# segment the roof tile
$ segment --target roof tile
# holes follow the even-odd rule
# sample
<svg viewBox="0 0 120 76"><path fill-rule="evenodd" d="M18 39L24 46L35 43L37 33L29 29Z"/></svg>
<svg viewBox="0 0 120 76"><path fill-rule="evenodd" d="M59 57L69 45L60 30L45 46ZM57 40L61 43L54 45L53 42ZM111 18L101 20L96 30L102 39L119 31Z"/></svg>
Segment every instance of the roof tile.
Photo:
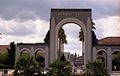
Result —
<svg viewBox="0 0 120 76"><path fill-rule="evenodd" d="M108 37L98 40L98 42L97 43L101 45L120 45L120 37Z"/></svg>

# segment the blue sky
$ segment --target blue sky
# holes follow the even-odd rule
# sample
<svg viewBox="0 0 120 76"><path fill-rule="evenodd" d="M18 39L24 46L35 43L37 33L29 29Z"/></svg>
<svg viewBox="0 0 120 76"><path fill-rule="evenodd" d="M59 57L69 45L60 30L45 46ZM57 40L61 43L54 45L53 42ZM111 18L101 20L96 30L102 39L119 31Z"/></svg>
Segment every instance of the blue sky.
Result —
<svg viewBox="0 0 120 76"><path fill-rule="evenodd" d="M120 14L119 16L120 10L119 6L120 0L0 0L0 31L3 35L2 34L2 39L0 39L0 44L8 44L12 41L15 41L16 43L21 42L27 42L32 43L39 42L43 42L43 40L49 28L50 10L52 8L91 8L92 10L92 16L93 20L96 25L96 29L95 32L97 36L98 40L99 39L110 36L119 36L120 34L119 27L120 29L119 19L120 21ZM64 47L66 48L64 49L71 51L72 53L77 52L78 52L80 42L76 39L78 39L78 35L76 32L80 31L76 27L78 26L72 27L69 25L65 27L68 29L66 31L72 28L76 28L75 29L72 29L76 34L69 32L68 33L68 38L70 45L68 46L73 48ZM71 47L74 45L76 45L75 47Z"/></svg>

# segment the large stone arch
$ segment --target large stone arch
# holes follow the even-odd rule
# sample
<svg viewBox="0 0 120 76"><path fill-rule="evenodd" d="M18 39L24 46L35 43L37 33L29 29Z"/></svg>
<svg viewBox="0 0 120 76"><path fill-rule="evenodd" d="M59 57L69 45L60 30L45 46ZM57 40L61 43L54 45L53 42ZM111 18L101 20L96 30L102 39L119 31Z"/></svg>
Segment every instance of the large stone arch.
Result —
<svg viewBox="0 0 120 76"><path fill-rule="evenodd" d="M83 29L84 33L84 49L83 47L84 55L84 63L86 66L87 62L92 60L92 50L91 52L92 46L92 24L91 13L91 9L52 9L51 11L50 26L50 63L52 63L57 57L58 43L57 44L58 40L57 42L58 38L58 32L61 26L63 26L65 24L70 23L74 23L78 25Z"/></svg>
<svg viewBox="0 0 120 76"><path fill-rule="evenodd" d="M59 30L61 26L62 26L68 23L74 23L80 26L80 28L81 26L84 32L85 35L85 31L86 29L84 23L83 23L79 20L75 18L67 18L62 20L57 24L56 28L57 34Z"/></svg>
<svg viewBox="0 0 120 76"><path fill-rule="evenodd" d="M27 48L23 48L19 51L21 52L25 50L27 50L29 53L30 51L31 50Z"/></svg>
<svg viewBox="0 0 120 76"><path fill-rule="evenodd" d="M112 60L112 71L120 71L120 69L118 65L119 65L117 60L117 63L116 60L115 60L113 55L118 55L116 54L120 53L120 49L115 49L113 50L112 51L112 55L111 53L112 57L111 56ZM116 67L115 68L115 66L116 66Z"/></svg>
<svg viewBox="0 0 120 76"><path fill-rule="evenodd" d="M103 49L98 49L96 53L96 54L101 51L104 51L107 55L107 50Z"/></svg>
<svg viewBox="0 0 120 76"><path fill-rule="evenodd" d="M27 48L22 48L20 51L20 57L24 51L28 52L30 55L30 50Z"/></svg>
<svg viewBox="0 0 120 76"><path fill-rule="evenodd" d="M43 48L38 48L34 50L36 51L35 52L37 52L39 50L46 52L45 51Z"/></svg>
<svg viewBox="0 0 120 76"><path fill-rule="evenodd" d="M107 65L108 54L106 49L98 49L96 53L96 57L96 58L100 56L97 56L98 55L100 55L97 53L103 52L102 56L104 59L106 69L107 67L108 63ZM105 55L105 56L104 57L104 55Z"/></svg>
<svg viewBox="0 0 120 76"><path fill-rule="evenodd" d="M37 52L41 51L45 54L45 50L41 48L37 48L35 51L34 56L35 54L35 58L37 53ZM45 57L45 55L43 56Z"/></svg>
<svg viewBox="0 0 120 76"><path fill-rule="evenodd" d="M116 51L120 52L120 49L114 49L112 52L112 54Z"/></svg>

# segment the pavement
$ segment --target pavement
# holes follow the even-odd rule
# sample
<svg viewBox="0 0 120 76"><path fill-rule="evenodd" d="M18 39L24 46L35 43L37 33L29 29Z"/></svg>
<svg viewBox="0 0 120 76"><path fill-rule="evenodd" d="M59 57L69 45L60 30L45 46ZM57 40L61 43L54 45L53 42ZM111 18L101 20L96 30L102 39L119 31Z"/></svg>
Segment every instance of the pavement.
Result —
<svg viewBox="0 0 120 76"><path fill-rule="evenodd" d="M120 73L113 73L109 76L120 76Z"/></svg>

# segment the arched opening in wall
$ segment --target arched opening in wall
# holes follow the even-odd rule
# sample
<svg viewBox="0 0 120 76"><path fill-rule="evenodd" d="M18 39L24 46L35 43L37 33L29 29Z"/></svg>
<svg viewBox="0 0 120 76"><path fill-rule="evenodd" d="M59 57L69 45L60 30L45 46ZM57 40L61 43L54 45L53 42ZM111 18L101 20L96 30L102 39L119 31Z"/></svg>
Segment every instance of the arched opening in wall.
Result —
<svg viewBox="0 0 120 76"><path fill-rule="evenodd" d="M35 54L35 58L37 62L38 62L41 67L44 67L45 59L45 51L44 51L40 49L38 50L36 50Z"/></svg>
<svg viewBox="0 0 120 76"><path fill-rule="evenodd" d="M25 58L30 56L30 53L28 49L24 49L22 50L21 51L20 56L22 57L26 57Z"/></svg>
<svg viewBox="0 0 120 76"><path fill-rule="evenodd" d="M97 59L102 61L104 64L105 68L107 68L107 55L105 51L101 50L97 52Z"/></svg>
<svg viewBox="0 0 120 76"><path fill-rule="evenodd" d="M120 71L120 51L117 50L113 52L112 55L112 71Z"/></svg>
<svg viewBox="0 0 120 76"><path fill-rule="evenodd" d="M84 59L83 54L83 48L82 50L83 46L84 38L84 33L81 27L79 27L81 26L74 23L66 23L68 24L64 24L59 30L58 35L58 56L61 56L61 54L65 54L64 55L69 62L70 60L72 67L73 65L73 72L76 72L83 69L84 62L83 57Z"/></svg>

